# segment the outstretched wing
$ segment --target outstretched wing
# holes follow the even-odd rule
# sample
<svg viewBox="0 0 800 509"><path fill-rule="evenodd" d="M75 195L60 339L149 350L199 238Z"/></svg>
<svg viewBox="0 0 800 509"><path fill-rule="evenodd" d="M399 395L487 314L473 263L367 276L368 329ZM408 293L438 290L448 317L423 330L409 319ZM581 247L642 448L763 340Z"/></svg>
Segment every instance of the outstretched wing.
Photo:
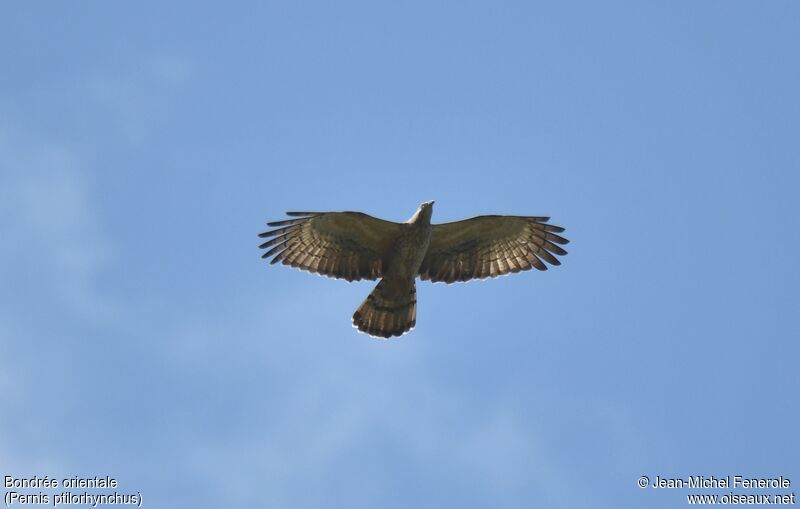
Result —
<svg viewBox="0 0 800 509"><path fill-rule="evenodd" d="M560 265L560 261L553 255L567 255L566 251L556 244L567 244L568 240L558 235L564 228L547 224L549 217L496 216L496 215L476 217L456 222L433 225L430 245L420 268L420 279L448 283L500 276L508 273L528 270L532 267L542 270L548 269L543 260L553 265Z"/></svg>
<svg viewBox="0 0 800 509"><path fill-rule="evenodd" d="M268 223L268 226L280 228L259 234L260 238L271 238L258 247L267 250L261 258L273 256L271 264L278 262L315 273L350 281L365 279L375 280L381 277L386 267L386 261L401 227L398 223L383 220L358 212L331 212L325 213L303 212L287 212L287 215L296 218Z"/></svg>

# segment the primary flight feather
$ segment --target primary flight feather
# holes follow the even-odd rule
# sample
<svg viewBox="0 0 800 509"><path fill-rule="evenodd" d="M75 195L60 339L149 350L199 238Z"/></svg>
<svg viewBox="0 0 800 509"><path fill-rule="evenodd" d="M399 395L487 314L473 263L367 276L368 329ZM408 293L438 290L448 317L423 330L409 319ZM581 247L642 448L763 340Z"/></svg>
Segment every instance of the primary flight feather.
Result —
<svg viewBox="0 0 800 509"><path fill-rule="evenodd" d="M558 257L568 254L561 246L570 242L559 234L565 229L547 223L549 217L486 215L449 223L431 225L433 201L422 204L414 215L405 223L390 222L358 212L288 212L289 219L267 223L274 229L258 235L269 239L258 247L266 250L262 258L273 256L271 263L280 263L315 273L351 281L364 279L381 280L353 315L353 326L372 336L384 338L401 335L411 330L416 322L416 279L448 283L493 277L531 269L546 270L547 264L560 265Z"/></svg>

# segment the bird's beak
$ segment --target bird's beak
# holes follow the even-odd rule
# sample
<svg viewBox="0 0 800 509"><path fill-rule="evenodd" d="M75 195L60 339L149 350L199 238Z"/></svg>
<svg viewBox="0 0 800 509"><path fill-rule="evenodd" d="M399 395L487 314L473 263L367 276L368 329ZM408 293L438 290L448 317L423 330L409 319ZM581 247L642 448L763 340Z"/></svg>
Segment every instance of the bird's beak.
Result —
<svg viewBox="0 0 800 509"><path fill-rule="evenodd" d="M432 200L428 202L426 202L426 205L431 206L434 204L434 201Z"/></svg>

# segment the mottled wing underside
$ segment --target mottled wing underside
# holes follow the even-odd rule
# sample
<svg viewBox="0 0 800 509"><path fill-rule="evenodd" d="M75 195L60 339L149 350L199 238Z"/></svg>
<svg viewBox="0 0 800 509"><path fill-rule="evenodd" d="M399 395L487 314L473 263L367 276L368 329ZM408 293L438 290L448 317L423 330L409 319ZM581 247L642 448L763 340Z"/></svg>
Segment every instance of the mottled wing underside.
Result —
<svg viewBox="0 0 800 509"><path fill-rule="evenodd" d="M456 222L434 225L429 248L420 268L420 279L449 283L497 276L531 269L546 270L545 261L553 265L561 265L556 256L568 253L557 244L567 244L568 240L558 235L564 228L547 224L549 217L502 216L492 215L476 217Z"/></svg>
<svg viewBox="0 0 800 509"><path fill-rule="evenodd" d="M388 256L401 227L398 223L383 220L358 212L287 212L293 219L271 222L267 225L280 228L262 233L258 237L271 239L258 246L263 249L268 249L261 258L273 257L271 263L280 263L312 272L349 281L365 279L374 280L382 277Z"/></svg>

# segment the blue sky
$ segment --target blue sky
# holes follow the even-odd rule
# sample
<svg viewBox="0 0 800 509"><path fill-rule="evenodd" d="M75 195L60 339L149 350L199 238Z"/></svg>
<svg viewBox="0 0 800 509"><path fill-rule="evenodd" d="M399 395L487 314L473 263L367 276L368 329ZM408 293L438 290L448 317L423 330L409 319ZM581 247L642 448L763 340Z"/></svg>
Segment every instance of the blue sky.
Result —
<svg viewBox="0 0 800 509"><path fill-rule="evenodd" d="M797 195L800 185L799 8L796 2L704 2L259 2L212 6L186 2L4 4L0 9L0 388L0 462L4 475L113 475L125 490L141 492L148 507L675 507L685 504L686 490L639 490L638 476L785 476L800 484L797 362L800 336ZM400 222L435 198L434 223L487 213L547 215L567 230L570 254L553 270L460 285L418 284L418 328L401 339L381 343L354 332L349 317L374 285L319 278L260 261L256 234L287 210L358 210Z"/></svg>

